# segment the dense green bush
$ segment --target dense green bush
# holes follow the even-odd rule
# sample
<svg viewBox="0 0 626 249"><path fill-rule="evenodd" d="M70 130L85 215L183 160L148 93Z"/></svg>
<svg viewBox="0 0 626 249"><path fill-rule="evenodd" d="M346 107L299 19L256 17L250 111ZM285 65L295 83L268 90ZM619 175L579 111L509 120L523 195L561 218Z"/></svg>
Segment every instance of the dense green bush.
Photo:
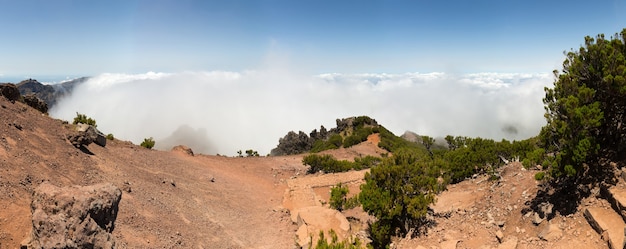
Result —
<svg viewBox="0 0 626 249"><path fill-rule="evenodd" d="M148 149L152 149L154 147L155 143L154 139L151 137L149 138L145 138L143 142L139 145L141 146Z"/></svg>
<svg viewBox="0 0 626 249"><path fill-rule="evenodd" d="M313 148L311 150L312 153L314 153L332 149L337 149L341 147L343 143L343 139L341 135L337 134L332 134L334 135L330 136L328 140L318 140L313 144Z"/></svg>
<svg viewBox="0 0 626 249"><path fill-rule="evenodd" d="M347 201L347 195L349 191L348 187L344 186L340 183L337 184L337 185L331 188L330 198L329 203L330 207L339 211L342 211Z"/></svg>
<svg viewBox="0 0 626 249"><path fill-rule="evenodd" d="M259 155L260 154L256 151L251 149L245 151L247 157L258 157Z"/></svg>
<svg viewBox="0 0 626 249"><path fill-rule="evenodd" d="M608 160L623 163L626 159L626 116L624 112L626 108L626 53L626 28L619 33L607 40L602 33L595 38L587 36L583 46L578 50L573 50L567 53L561 73L555 69L554 73L557 78L552 88L545 88L545 97L543 101L545 105L547 124L541 131L542 146L551 156L545 160L550 168L550 174L557 178L568 176L581 178L585 176L590 176L594 179L599 179L606 176L602 171L602 166L599 162Z"/></svg>
<svg viewBox="0 0 626 249"><path fill-rule="evenodd" d="M110 140L114 140L114 135L110 133L106 135L106 139Z"/></svg>
<svg viewBox="0 0 626 249"><path fill-rule="evenodd" d="M535 179L535 180L539 181L544 179L545 175L545 172L541 171L543 172L540 172L536 173L534 177Z"/></svg>
<svg viewBox="0 0 626 249"><path fill-rule="evenodd" d="M321 171L325 173L332 173L343 172L348 171L353 169L358 170L369 168L379 163L382 159L372 156L368 156L361 158L358 157L354 159L354 162L343 160L339 160L335 159L332 155L327 155L309 154L303 158L303 164L311 166L306 173L312 174Z"/></svg>
<svg viewBox="0 0 626 249"><path fill-rule="evenodd" d="M365 184L361 186L361 192L358 198L364 210L378 219L370 225L370 234L373 241L372 245L376 248L385 248L391 242L391 235L405 236L413 228L419 227L425 222L428 206L435 201L435 194L442 190L443 186L437 179L440 175L441 161L431 160L428 154L422 156L410 150L400 150L391 157L385 159L380 165L371 168L370 172L365 175Z"/></svg>
<svg viewBox="0 0 626 249"><path fill-rule="evenodd" d="M97 127L96 122L95 120L91 118L86 116L85 114L81 114L77 112L77 116L74 118L73 123L74 124L82 123L85 124L91 125L95 127Z"/></svg>
<svg viewBox="0 0 626 249"><path fill-rule="evenodd" d="M367 127L359 126L353 131L351 135L347 136L343 141L343 148L347 148L360 143L366 141L368 136L374 133L372 127Z"/></svg>
<svg viewBox="0 0 626 249"><path fill-rule="evenodd" d="M420 150L426 150L417 144L397 136L392 133L392 132L381 126L379 126L380 141L378 147L386 150L392 153L401 149Z"/></svg>

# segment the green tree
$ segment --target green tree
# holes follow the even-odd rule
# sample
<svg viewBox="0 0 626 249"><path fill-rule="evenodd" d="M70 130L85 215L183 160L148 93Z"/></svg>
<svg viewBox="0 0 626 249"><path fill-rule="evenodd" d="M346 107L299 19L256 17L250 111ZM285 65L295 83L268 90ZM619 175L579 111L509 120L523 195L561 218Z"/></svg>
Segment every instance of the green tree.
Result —
<svg viewBox="0 0 626 249"><path fill-rule="evenodd" d="M148 149L152 149L154 147L155 143L154 139L151 137L149 138L145 138L143 142L139 145L141 146Z"/></svg>
<svg viewBox="0 0 626 249"><path fill-rule="evenodd" d="M554 155L545 162L551 167L550 172L553 177L568 176L599 175L600 168L597 162L606 159L623 162L626 154L626 28L620 33L606 40L602 33L595 38L586 36L584 45L577 51L573 50L567 53L561 73L554 71L556 79L553 88L545 88L545 97L543 101L545 105L547 125L543 127L540 134L542 145L546 152Z"/></svg>
<svg viewBox="0 0 626 249"><path fill-rule="evenodd" d="M413 150L400 150L391 157L384 159L380 165L371 168L370 172L365 175L365 184L361 186L361 191L359 198L364 210L378 219L370 225L370 234L373 241L372 245L376 248L383 248L390 243L391 236L396 235L403 236L407 234L411 228L419 227L425 222L428 206L435 201L435 194L439 192L442 186L438 183L437 178L440 174L440 166L437 161L430 159L427 154L417 153Z"/></svg>
<svg viewBox="0 0 626 249"><path fill-rule="evenodd" d="M427 150L431 156L432 157L433 157L433 153L431 149L431 148L434 144L435 143L435 139L431 137L427 136L423 135L425 136L421 136L421 141L424 146Z"/></svg>

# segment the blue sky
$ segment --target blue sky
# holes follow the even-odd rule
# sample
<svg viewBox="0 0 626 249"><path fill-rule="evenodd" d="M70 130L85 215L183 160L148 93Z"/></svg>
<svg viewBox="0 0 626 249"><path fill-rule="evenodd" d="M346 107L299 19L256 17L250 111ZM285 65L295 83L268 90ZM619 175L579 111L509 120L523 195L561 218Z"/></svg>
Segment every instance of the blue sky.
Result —
<svg viewBox="0 0 626 249"><path fill-rule="evenodd" d="M96 75L102 73L122 73L204 71L242 71L259 68L276 61L313 74L334 72L347 73L457 72L462 73L485 72L549 72L560 67L563 51L581 46L584 36L604 33L610 36L626 27L626 5L625 1L517 1L513 0L485 1L184 1L132 1L0 0L0 81L11 77L64 76Z"/></svg>

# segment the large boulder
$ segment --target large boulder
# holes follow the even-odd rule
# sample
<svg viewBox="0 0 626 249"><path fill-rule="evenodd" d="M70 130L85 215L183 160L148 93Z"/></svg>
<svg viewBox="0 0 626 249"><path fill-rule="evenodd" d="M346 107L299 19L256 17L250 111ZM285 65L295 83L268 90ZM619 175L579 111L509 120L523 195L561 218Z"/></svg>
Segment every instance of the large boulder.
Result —
<svg viewBox="0 0 626 249"><path fill-rule="evenodd" d="M328 232L331 230L335 231L339 241L346 239L349 235L351 227L349 222L345 216L339 211L319 206L311 206L299 209L292 213L292 219L293 221L295 216L295 222L299 227L296 234L297 243L301 248L305 248L311 244L316 245L319 238L320 231L325 233L326 238L330 238Z"/></svg>
<svg viewBox="0 0 626 249"><path fill-rule="evenodd" d="M173 147L171 151L174 152L183 154L191 156L194 156L194 153L192 149L184 145L178 145L174 147Z"/></svg>
<svg viewBox="0 0 626 249"><path fill-rule="evenodd" d="M71 144L78 148L82 146L86 146L92 143L95 143L101 146L106 146L106 138L103 133L97 130L94 126L86 124L80 123L76 125L76 129L77 133L67 135L67 138Z"/></svg>
<svg viewBox="0 0 626 249"><path fill-rule="evenodd" d="M5 97L10 101L14 102L20 99L21 95L16 85L9 83L3 83L5 84L0 84L0 95L4 96Z"/></svg>
<svg viewBox="0 0 626 249"><path fill-rule="evenodd" d="M115 240L111 233L114 229L114 224L118 211L118 207L122 193L120 189L109 183L100 184L89 186L76 186L61 188L45 182L35 189L31 203L32 221L32 231L29 237L21 245L21 249L35 248L115 248Z"/></svg>
<svg viewBox="0 0 626 249"><path fill-rule="evenodd" d="M23 99L26 104L43 113L47 113L48 109L48 104L33 94L27 94L29 95L25 95Z"/></svg>

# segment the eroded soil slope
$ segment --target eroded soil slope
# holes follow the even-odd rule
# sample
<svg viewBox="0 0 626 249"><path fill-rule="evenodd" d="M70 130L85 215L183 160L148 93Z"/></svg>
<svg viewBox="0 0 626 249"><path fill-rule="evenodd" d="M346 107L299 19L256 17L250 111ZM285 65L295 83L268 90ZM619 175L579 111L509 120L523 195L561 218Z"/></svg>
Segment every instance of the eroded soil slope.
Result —
<svg viewBox="0 0 626 249"><path fill-rule="evenodd" d="M301 156L262 158L232 158L198 155L194 157L181 153L150 150L122 141L108 141L106 148L93 144L82 150L77 149L66 141L65 136L71 132L70 126L59 120L52 119L21 103L10 103L0 96L0 206L4 206L0 214L0 248L17 248L30 231L30 200L33 189L43 181L49 181L57 186L86 185L104 182L110 182L124 190L114 233L121 248L293 248L295 227L291 222L288 213L281 206L287 179L302 172Z"/></svg>

